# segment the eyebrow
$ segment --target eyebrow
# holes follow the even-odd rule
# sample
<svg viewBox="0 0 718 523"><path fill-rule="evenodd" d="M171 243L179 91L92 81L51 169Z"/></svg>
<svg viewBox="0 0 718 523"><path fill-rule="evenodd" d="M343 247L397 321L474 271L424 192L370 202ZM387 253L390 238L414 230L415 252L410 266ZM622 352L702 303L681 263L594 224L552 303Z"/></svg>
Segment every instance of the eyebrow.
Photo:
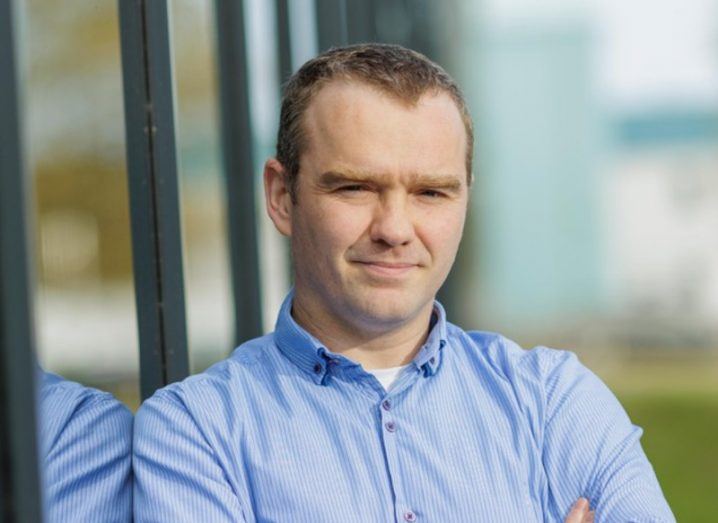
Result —
<svg viewBox="0 0 718 523"><path fill-rule="evenodd" d="M349 183L360 183L385 185L389 184L389 175L373 173L365 173L354 171L328 171L323 173L319 177L318 184L323 187L328 188L336 187L338 185ZM460 192L462 184L459 176L451 174L444 175L438 174L413 174L411 177L411 183L417 186L443 190L456 193Z"/></svg>

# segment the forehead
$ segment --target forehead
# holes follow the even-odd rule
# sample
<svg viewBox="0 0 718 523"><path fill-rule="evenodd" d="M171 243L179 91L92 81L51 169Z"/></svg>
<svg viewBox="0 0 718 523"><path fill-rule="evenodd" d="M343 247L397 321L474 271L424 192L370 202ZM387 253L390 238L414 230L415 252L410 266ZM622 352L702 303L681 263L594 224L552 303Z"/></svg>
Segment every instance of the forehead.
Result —
<svg viewBox="0 0 718 523"><path fill-rule="evenodd" d="M327 168L337 163L377 172L410 171L422 173L426 171L433 173L441 172L464 173L467 139L464 125L457 105L448 93L442 91L426 93L413 103L405 101L365 83L337 80L326 84L315 94L306 111L303 123L306 139L303 155L309 163L318 163Z"/></svg>

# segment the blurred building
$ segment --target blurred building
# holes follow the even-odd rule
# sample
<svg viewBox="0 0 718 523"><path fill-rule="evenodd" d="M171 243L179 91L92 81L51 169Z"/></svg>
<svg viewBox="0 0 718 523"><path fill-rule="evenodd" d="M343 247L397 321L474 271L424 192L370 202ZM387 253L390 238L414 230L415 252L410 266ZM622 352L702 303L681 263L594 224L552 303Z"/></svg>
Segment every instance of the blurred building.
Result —
<svg viewBox="0 0 718 523"><path fill-rule="evenodd" d="M460 56L458 71L473 110L477 128L477 164L470 234L472 261L463 267L461 323L476 328L501 331L527 344L544 343L582 350L599 348L628 349L718 349L716 272L718 268L716 177L718 170L716 100L700 95L717 76L706 72L706 56L695 54L716 27L695 24L696 36L683 27L682 61L671 65L681 80L671 82L670 73L652 74L640 61L680 58L650 44L670 17L645 18L645 32L628 23L626 10L614 4L600 7L583 3L563 12L559 2L530 7L524 3L460 2L460 36L451 49ZM702 7L694 3L682 21L699 19Z"/></svg>
<svg viewBox="0 0 718 523"><path fill-rule="evenodd" d="M490 329L536 331L549 326L581 321L600 312L602 295L601 266L602 243L598 235L596 164L600 146L597 104L591 82L593 44L589 27L584 25L546 26L538 25L491 29L479 37L474 47L479 50L478 107L475 112L478 130L478 165L474 201L477 206L479 270L476 283L480 318Z"/></svg>
<svg viewBox="0 0 718 523"><path fill-rule="evenodd" d="M718 334L715 320L718 316L718 244L715 240L718 227L718 114L709 107L686 109L668 107L638 114L618 115L613 128L614 152L604 180L603 195L604 236L606 240L606 272L609 289L608 308L620 322L619 333L634 345L646 347L662 346L707 348L715 345Z"/></svg>

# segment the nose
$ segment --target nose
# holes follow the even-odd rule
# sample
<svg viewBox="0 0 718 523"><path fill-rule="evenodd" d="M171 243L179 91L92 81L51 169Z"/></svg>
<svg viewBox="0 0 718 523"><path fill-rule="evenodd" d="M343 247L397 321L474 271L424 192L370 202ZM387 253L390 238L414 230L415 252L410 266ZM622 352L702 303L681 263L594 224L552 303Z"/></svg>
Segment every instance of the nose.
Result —
<svg viewBox="0 0 718 523"><path fill-rule="evenodd" d="M383 243L393 247L408 244L413 238L415 233L414 226L407 204L406 198L398 196L385 198L378 202L374 213L373 220L371 225L370 234L372 241Z"/></svg>

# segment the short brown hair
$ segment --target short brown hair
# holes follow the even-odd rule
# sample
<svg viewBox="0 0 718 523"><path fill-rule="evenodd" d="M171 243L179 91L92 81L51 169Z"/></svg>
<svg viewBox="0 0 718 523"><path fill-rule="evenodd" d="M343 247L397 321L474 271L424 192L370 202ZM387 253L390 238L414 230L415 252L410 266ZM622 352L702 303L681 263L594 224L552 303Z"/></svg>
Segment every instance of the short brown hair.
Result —
<svg viewBox="0 0 718 523"><path fill-rule="evenodd" d="M286 83L283 94L277 142L277 158L286 170L289 180L289 188L292 199L296 201L296 182L300 165L300 158L306 146L306 138L302 124L303 116L313 98L321 88L333 79L361 81L410 104L415 104L427 92L444 92L450 95L459 110L465 127L467 140L466 160L467 184L471 184L473 153L473 125L463 95L455 81L438 65L419 53L398 45L373 43L367 43L330 49L305 63Z"/></svg>

